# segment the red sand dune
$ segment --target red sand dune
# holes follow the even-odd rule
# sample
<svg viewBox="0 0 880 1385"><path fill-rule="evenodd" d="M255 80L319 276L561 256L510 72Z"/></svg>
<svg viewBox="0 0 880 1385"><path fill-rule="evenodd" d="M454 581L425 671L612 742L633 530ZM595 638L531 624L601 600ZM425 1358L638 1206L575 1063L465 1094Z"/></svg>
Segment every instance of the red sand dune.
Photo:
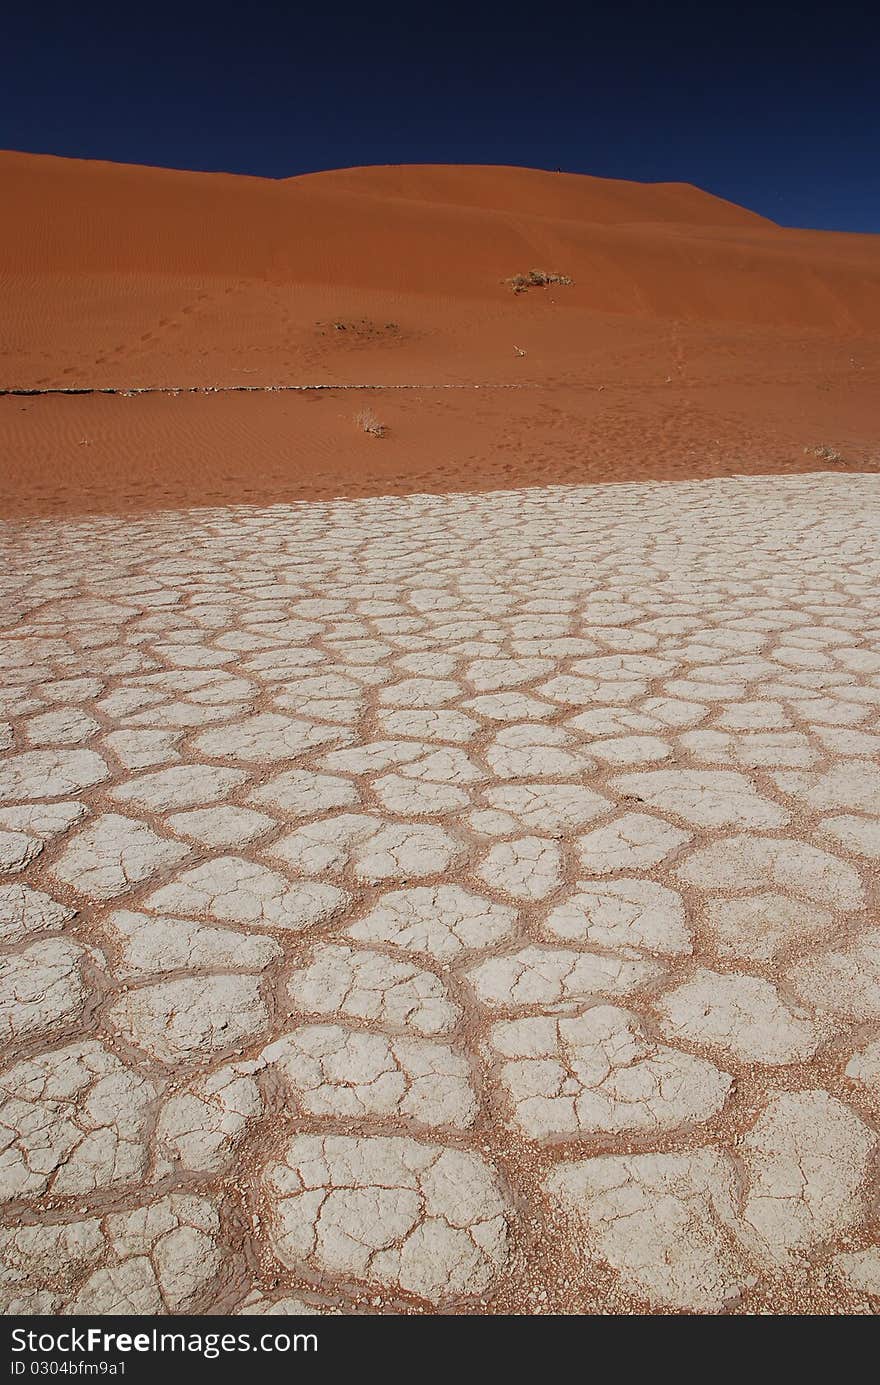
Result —
<svg viewBox="0 0 880 1385"><path fill-rule="evenodd" d="M880 345L880 237L789 230L686 184L646 185L516 168L417 166L341 170L278 181L0 153L0 296L0 388L108 388L292 384L479 385L485 388L376 394L0 398L0 472L6 513L479 485L796 469L820 464L803 448L831 446L860 468L878 464ZM513 294L503 280L534 267L569 276L574 283ZM368 402L390 429L380 441L358 432L352 416Z"/></svg>

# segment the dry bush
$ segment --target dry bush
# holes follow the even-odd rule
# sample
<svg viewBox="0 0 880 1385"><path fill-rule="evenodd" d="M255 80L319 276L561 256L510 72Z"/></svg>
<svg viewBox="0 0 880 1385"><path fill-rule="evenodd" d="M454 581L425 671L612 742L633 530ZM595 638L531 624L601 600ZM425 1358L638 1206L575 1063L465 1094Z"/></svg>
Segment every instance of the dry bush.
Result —
<svg viewBox="0 0 880 1385"><path fill-rule="evenodd" d="M805 455L810 455L815 457L820 460L832 463L844 463L847 459L837 450L827 446L817 446L813 447L804 448Z"/></svg>
<svg viewBox="0 0 880 1385"><path fill-rule="evenodd" d="M383 437L387 431L386 426L381 423L372 409L365 409L358 412L355 416L355 422L357 427L366 434L376 437Z"/></svg>
<svg viewBox="0 0 880 1385"><path fill-rule="evenodd" d="M517 274L503 282L516 294L522 293L533 287L546 287L552 285L571 285L573 281L569 276L549 272L537 269L533 269L524 274Z"/></svg>

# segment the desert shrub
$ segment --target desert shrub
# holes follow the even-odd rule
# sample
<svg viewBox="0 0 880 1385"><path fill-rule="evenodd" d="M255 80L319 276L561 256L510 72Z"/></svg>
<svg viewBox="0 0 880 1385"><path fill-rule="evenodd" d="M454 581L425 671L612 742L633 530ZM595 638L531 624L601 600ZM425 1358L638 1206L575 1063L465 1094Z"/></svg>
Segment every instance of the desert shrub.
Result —
<svg viewBox="0 0 880 1385"><path fill-rule="evenodd" d="M517 295L535 287L546 287L552 285L571 285L573 281L569 276L553 273L538 269L533 269L524 274L517 274L503 282Z"/></svg>

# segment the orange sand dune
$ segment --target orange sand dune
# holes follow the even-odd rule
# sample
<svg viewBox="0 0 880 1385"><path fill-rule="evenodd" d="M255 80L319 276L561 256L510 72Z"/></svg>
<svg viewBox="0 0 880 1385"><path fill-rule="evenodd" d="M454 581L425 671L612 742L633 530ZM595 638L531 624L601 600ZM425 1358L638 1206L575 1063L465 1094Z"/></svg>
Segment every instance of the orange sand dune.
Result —
<svg viewBox="0 0 880 1385"><path fill-rule="evenodd" d="M286 184L308 190L351 193L388 200L394 199L536 217L598 224L659 223L771 227L773 223L745 209L686 184L649 184L504 166L410 165L343 169L290 178Z"/></svg>
<svg viewBox="0 0 880 1385"><path fill-rule="evenodd" d="M351 420L364 397L334 395L330 409L271 394L237 399L79 400L74 443L66 435L73 401L0 399L0 470L6 509L172 503L243 493L262 474L262 497L369 489L520 481L802 466L805 446L834 445L861 466L877 459L880 316L880 237L788 230L689 185L632 183L517 168L425 166L349 169L277 181L0 153L0 299L0 388L109 388L289 384L455 385L468 388L431 396L388 395L373 402L392 427L380 442L358 434ZM513 295L505 279L534 267L569 276L573 283ZM97 461L105 428L115 441L104 469ZM468 387L522 386L490 397ZM154 439L166 438L157 464Z"/></svg>

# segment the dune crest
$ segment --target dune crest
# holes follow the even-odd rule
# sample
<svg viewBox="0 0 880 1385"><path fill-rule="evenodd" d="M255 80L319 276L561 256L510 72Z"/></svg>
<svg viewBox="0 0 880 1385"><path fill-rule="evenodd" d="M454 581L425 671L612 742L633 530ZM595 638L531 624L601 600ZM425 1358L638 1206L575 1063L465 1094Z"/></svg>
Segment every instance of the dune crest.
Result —
<svg viewBox="0 0 880 1385"><path fill-rule="evenodd" d="M576 285L566 305L625 314L813 326L876 326L880 321L880 260L872 237L785 230L747 210L685 184L644 184L518 168L427 166L361 168L301 176L282 181L5 153L0 156L0 187L12 214L4 219L0 249L8 274L230 275L277 283L416 293L447 298L497 300L502 280L537 263L572 276Z"/></svg>

